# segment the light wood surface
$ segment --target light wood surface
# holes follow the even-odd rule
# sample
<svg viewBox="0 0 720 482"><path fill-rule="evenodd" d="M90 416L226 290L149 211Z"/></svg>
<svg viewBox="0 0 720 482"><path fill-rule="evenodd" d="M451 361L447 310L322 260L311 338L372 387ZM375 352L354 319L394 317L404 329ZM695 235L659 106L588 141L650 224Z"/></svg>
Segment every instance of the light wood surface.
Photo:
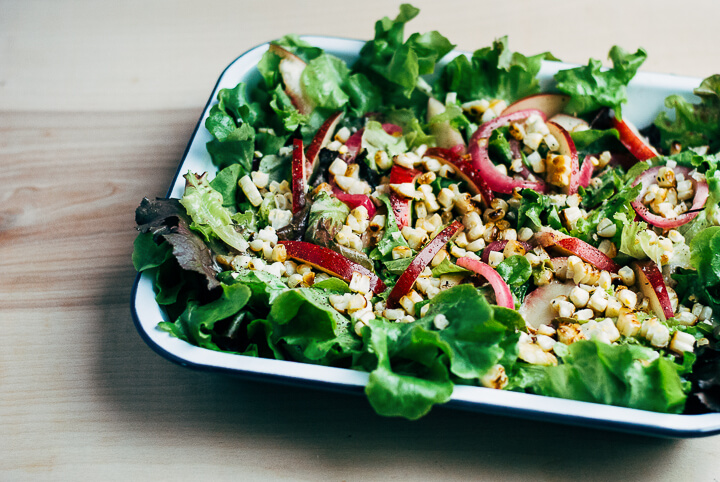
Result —
<svg viewBox="0 0 720 482"><path fill-rule="evenodd" d="M214 82L224 66L250 47L289 32L368 38L376 18L397 13L395 5L377 0L357 2L159 1L62 1L0 0L0 167L3 179L0 191L0 480L208 480L223 479L380 480L394 479L719 480L720 437L672 441L439 409L417 423L377 417L362 397L259 383L192 371L174 365L151 352L134 330L129 309L134 208L143 196L163 195ZM588 55L603 59L611 45L644 46L651 54L644 70L703 76L719 72L720 4L713 1L608 1L604 2L464 1L416 2L424 11L411 25L412 31L438 30L468 51L488 44L496 37L508 33L512 48L528 54L549 50L566 61L586 62Z"/></svg>

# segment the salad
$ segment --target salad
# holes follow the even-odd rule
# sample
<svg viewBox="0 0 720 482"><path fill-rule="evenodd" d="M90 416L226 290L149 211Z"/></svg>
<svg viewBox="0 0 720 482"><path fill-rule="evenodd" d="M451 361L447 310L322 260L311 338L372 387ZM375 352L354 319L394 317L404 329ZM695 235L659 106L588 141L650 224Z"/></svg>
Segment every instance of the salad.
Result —
<svg viewBox="0 0 720 482"><path fill-rule="evenodd" d="M469 55L449 56L455 46L437 31L404 36L404 25L418 14L417 8L403 4L396 19L382 18L352 66L291 34L272 43L257 66L262 82L221 90L204 123L212 138L206 149L218 172L187 172L183 198L144 199L135 213L139 234L134 243L133 265L153 279L157 300L168 316L157 327L200 348L368 371L367 398L378 414L417 418L450 399L455 385L474 385L670 413L720 411L720 179L717 153L720 148L720 74L703 80L695 92L698 104L673 95L653 124L639 131L623 114L627 86L646 58L645 50L610 49L611 69L596 61L557 72L552 87L542 92L537 76L544 60L557 60L549 53L527 56L509 50L506 37Z"/></svg>

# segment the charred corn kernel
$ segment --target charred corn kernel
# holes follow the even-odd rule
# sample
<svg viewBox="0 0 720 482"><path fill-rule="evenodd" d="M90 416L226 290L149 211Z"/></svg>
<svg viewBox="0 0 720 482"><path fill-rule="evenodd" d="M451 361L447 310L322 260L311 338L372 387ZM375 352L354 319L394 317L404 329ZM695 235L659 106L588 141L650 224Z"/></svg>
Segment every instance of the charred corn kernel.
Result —
<svg viewBox="0 0 720 482"><path fill-rule="evenodd" d="M516 241L517 239L517 232L516 230L512 228L507 228L509 229L504 229L500 234L499 239L510 241Z"/></svg>
<svg viewBox="0 0 720 482"><path fill-rule="evenodd" d="M626 286L630 286L634 285L635 281L635 275L633 269L627 266L623 266L618 272L620 279Z"/></svg>
<svg viewBox="0 0 720 482"><path fill-rule="evenodd" d="M436 177L435 173L431 171L427 172L426 172L418 177L417 182L420 184L425 184L423 185L431 184L434 180L435 182Z"/></svg>
<svg viewBox="0 0 720 482"><path fill-rule="evenodd" d="M674 170L665 166L660 168L657 175L657 182L660 187L670 188L675 186L675 175Z"/></svg>
<svg viewBox="0 0 720 482"><path fill-rule="evenodd" d="M560 145L557 139L551 134L546 134L543 138L543 140L550 151L558 151L560 147Z"/></svg>
<svg viewBox="0 0 720 482"><path fill-rule="evenodd" d="M566 187L569 185L572 172L572 162L570 156L564 155L558 155L553 157L548 161L546 163L547 176L546 181L551 184L560 187Z"/></svg>
<svg viewBox="0 0 720 482"><path fill-rule="evenodd" d="M709 320L712 318L713 314L712 308L708 306L705 306L702 311L699 317L700 320L705 321Z"/></svg>
<svg viewBox="0 0 720 482"><path fill-rule="evenodd" d="M450 254L456 258L460 258L466 256L467 252L465 249L461 248L457 245L453 244L450 249ZM501 252L499 256L502 256Z"/></svg>
<svg viewBox="0 0 720 482"><path fill-rule="evenodd" d="M626 307L629 309L634 309L637 303L637 294L629 289L623 289L618 292L617 295L618 300Z"/></svg>
<svg viewBox="0 0 720 482"><path fill-rule="evenodd" d="M497 364L492 367L480 378L480 382L483 387L497 389L504 389L508 384L509 380L503 365Z"/></svg>
<svg viewBox="0 0 720 482"><path fill-rule="evenodd" d="M593 293L588 302L588 307L595 311L600 313L604 312L608 305L607 294L602 290L596 289Z"/></svg>
<svg viewBox="0 0 720 482"><path fill-rule="evenodd" d="M288 279L288 285L290 288L294 288L298 286L302 283L303 279L302 275L298 273L293 273L295 274L290 275Z"/></svg>
<svg viewBox="0 0 720 482"><path fill-rule="evenodd" d="M422 229L413 228L409 226L404 226L401 232L403 236L406 240L411 249L418 250L426 242L428 237L426 231Z"/></svg>
<svg viewBox="0 0 720 482"><path fill-rule="evenodd" d="M351 133L348 127L341 127L337 132L334 137L334 139L341 143L346 143L349 138L351 134Z"/></svg>
<svg viewBox="0 0 720 482"><path fill-rule="evenodd" d="M587 308L579 310L574 313L574 318L578 320L589 320L593 318L595 316L593 310L588 308Z"/></svg>
<svg viewBox="0 0 720 482"><path fill-rule="evenodd" d="M544 324L542 324L538 327L537 331L537 335L545 335L551 337L555 335L556 334L556 330L552 326Z"/></svg>
<svg viewBox="0 0 720 482"><path fill-rule="evenodd" d="M533 152L529 154L526 158L533 172L538 173L542 173L546 171L546 161L542 157L537 151L533 151Z"/></svg>
<svg viewBox="0 0 720 482"><path fill-rule="evenodd" d="M640 332L641 324L636 315L631 309L625 308L621 308L618 315L616 325L619 331L623 336L630 337L634 337Z"/></svg>
<svg viewBox="0 0 720 482"><path fill-rule="evenodd" d="M451 190L447 188L443 188L440 192L437 197L437 201L446 209L452 208L454 199L454 194Z"/></svg>
<svg viewBox="0 0 720 482"><path fill-rule="evenodd" d="M336 183L343 191L348 192L350 189L357 181L355 178L347 176L342 175L338 175L334 177Z"/></svg>
<svg viewBox="0 0 720 482"><path fill-rule="evenodd" d="M484 239L480 238L468 243L465 249L470 252L477 252L485 248L486 245Z"/></svg>
<svg viewBox="0 0 720 482"><path fill-rule="evenodd" d="M567 229L572 230L575 226L578 220L582 217L582 213L578 207L571 207L565 209L561 211L561 218L564 224Z"/></svg>
<svg viewBox="0 0 720 482"><path fill-rule="evenodd" d="M443 164L438 171L438 175L439 175L444 178L450 178L454 176L455 172L455 170L448 164Z"/></svg>
<svg viewBox="0 0 720 482"><path fill-rule="evenodd" d="M359 180L350 186L347 192L350 194L363 194L367 195L371 193L371 189L368 183L364 181L359 181Z"/></svg>
<svg viewBox="0 0 720 482"><path fill-rule="evenodd" d="M537 151L538 148L543 139L543 135L537 132L528 132L523 139L523 143L529 148L534 151Z"/></svg>
<svg viewBox="0 0 720 482"><path fill-rule="evenodd" d="M386 170L390 169L393 163L393 160L389 158L388 154L383 150L379 150L375 153L374 158L375 162L379 169Z"/></svg>
<svg viewBox="0 0 720 482"><path fill-rule="evenodd" d="M585 290L579 287L574 287L571 291L569 297L570 301L578 308L582 308L586 306L590 298L590 294Z"/></svg>
<svg viewBox="0 0 720 482"><path fill-rule="evenodd" d="M404 295L406 296L401 297L399 301L400 306L405 310L408 315L414 316L415 312L415 303L408 295Z"/></svg>
<svg viewBox="0 0 720 482"><path fill-rule="evenodd" d="M599 278L597 282L598 286L605 290L609 289L612 285L612 280L611 276L609 272L604 270L600 272L600 274Z"/></svg>
<svg viewBox="0 0 720 482"><path fill-rule="evenodd" d="M272 248L271 257L272 261L277 262L284 263L287 259L287 253L285 245L281 244L277 244Z"/></svg>
<svg viewBox="0 0 720 482"><path fill-rule="evenodd" d="M334 140L327 145L327 149L333 151L337 151L343 144L340 142L336 140Z"/></svg>
<svg viewBox="0 0 720 482"><path fill-rule="evenodd" d="M282 277L285 272L284 265L280 262L276 262L271 264L264 267L263 271L278 277Z"/></svg>
<svg viewBox="0 0 720 482"><path fill-rule="evenodd" d="M463 274L445 274L440 277L440 284L439 288L442 290L448 289L461 283L466 276Z"/></svg>
<svg viewBox="0 0 720 482"><path fill-rule="evenodd" d="M549 365L557 365L557 358L552 354L543 350L541 347L535 344L525 343L518 343L518 357L524 361L531 364L548 366Z"/></svg>
<svg viewBox="0 0 720 482"><path fill-rule="evenodd" d="M606 240L601 241L599 245L598 244L598 249L604 254L610 258L615 258L617 255L617 248L615 244L608 239L604 239Z"/></svg>
<svg viewBox="0 0 720 482"><path fill-rule="evenodd" d="M496 267L504 260L504 256L502 252L498 251L493 251L489 253L488 259L488 263L492 268Z"/></svg>
<svg viewBox="0 0 720 482"><path fill-rule="evenodd" d="M404 317L406 312L402 309L385 309L383 313L384 317L391 321L395 321L400 319Z"/></svg>
<svg viewBox="0 0 720 482"><path fill-rule="evenodd" d="M587 338L581 329L581 325L574 323L560 323L557 329L557 335L558 341L564 344L568 345L580 340L586 340Z"/></svg>
<svg viewBox="0 0 720 482"><path fill-rule="evenodd" d="M695 325L698 321L698 317L691 312L681 312L675 314L674 319L679 323L686 326L691 326Z"/></svg>
<svg viewBox="0 0 720 482"><path fill-rule="evenodd" d="M618 299L614 298L609 298L607 306L604 312L604 316L611 318L616 318L619 314L620 310L622 307L622 303Z"/></svg>
<svg viewBox="0 0 720 482"><path fill-rule="evenodd" d="M336 158L331 164L328 169L330 173L334 176L343 176L346 174L348 166L342 159Z"/></svg>
<svg viewBox="0 0 720 482"><path fill-rule="evenodd" d="M435 267L442 263L442 261L446 258L448 254L446 250L442 249L434 256L431 262L431 267Z"/></svg>
<svg viewBox="0 0 720 482"><path fill-rule="evenodd" d="M526 227L522 227L517 233L517 239L524 242L528 241L532 238L533 234L533 232L530 228Z"/></svg>
<svg viewBox="0 0 720 482"><path fill-rule="evenodd" d="M664 347L668 345L670 336L669 329L655 318L654 317L646 320L642 323L640 330L640 335L648 340L653 347L660 348Z"/></svg>
<svg viewBox="0 0 720 482"><path fill-rule="evenodd" d="M359 293L368 293L370 290L370 278L366 275L357 272L353 272L349 286L349 290Z"/></svg>
<svg viewBox="0 0 720 482"><path fill-rule="evenodd" d="M303 283L309 286L313 285L315 281L315 273L311 271L302 275L302 279Z"/></svg>
<svg viewBox="0 0 720 482"><path fill-rule="evenodd" d="M501 208L487 208L483 213L483 218L486 223L491 222L497 222L503 219L506 213L506 210Z"/></svg>
<svg viewBox="0 0 720 482"><path fill-rule="evenodd" d="M449 326L449 321L446 316L442 314L439 314L434 317L433 322L433 324L437 330L442 330Z"/></svg>
<svg viewBox="0 0 720 482"><path fill-rule="evenodd" d="M392 249L392 258L395 259L399 259L406 258L412 256L412 251L409 247L403 246L398 246Z"/></svg>
<svg viewBox="0 0 720 482"><path fill-rule="evenodd" d="M548 269L543 269L540 273L535 280L537 286L544 286L548 284L553 280L554 276L552 271Z"/></svg>
<svg viewBox="0 0 720 482"><path fill-rule="evenodd" d="M267 187L269 180L269 174L259 171L252 171L251 174L252 180L256 187L260 189Z"/></svg>
<svg viewBox="0 0 720 482"><path fill-rule="evenodd" d="M670 350L671 350L679 354L686 352L693 352L695 343L695 339L693 335L678 330L674 334L669 346Z"/></svg>
<svg viewBox="0 0 720 482"><path fill-rule="evenodd" d="M264 260L260 258L253 258L249 261L248 265L248 269L255 271L263 270L266 264Z"/></svg>
<svg viewBox="0 0 720 482"><path fill-rule="evenodd" d="M526 254L525 249L519 242L513 240L509 240L505 246L503 253L504 257L508 257L516 255L523 256Z"/></svg>
<svg viewBox="0 0 720 482"><path fill-rule="evenodd" d="M426 171L434 172L438 172L442 166L442 163L437 159L433 157L422 157L422 163Z"/></svg>
<svg viewBox="0 0 720 482"><path fill-rule="evenodd" d="M463 230L455 239L453 243L459 247L464 249L468 245L468 241L465 233Z"/></svg>
<svg viewBox="0 0 720 482"><path fill-rule="evenodd" d="M600 154L598 167L602 168L606 166L611 161L612 157L611 153L609 151L605 151Z"/></svg>
<svg viewBox="0 0 720 482"><path fill-rule="evenodd" d="M262 203L263 199L258 189L251 179L251 177L245 174L238 182L241 189L251 204L256 207Z"/></svg>
<svg viewBox="0 0 720 482"><path fill-rule="evenodd" d="M616 232L617 232L617 228L614 222L607 218L603 218L597 225L597 232L599 236L608 238L615 236Z"/></svg>
<svg viewBox="0 0 720 482"><path fill-rule="evenodd" d="M405 168L410 169L414 169L414 159L406 153L402 153L397 155L393 158L393 162L398 165Z"/></svg>
<svg viewBox="0 0 720 482"><path fill-rule="evenodd" d="M386 223L386 216L381 214L376 214L373 218L369 225L370 232L378 232L384 228Z"/></svg>

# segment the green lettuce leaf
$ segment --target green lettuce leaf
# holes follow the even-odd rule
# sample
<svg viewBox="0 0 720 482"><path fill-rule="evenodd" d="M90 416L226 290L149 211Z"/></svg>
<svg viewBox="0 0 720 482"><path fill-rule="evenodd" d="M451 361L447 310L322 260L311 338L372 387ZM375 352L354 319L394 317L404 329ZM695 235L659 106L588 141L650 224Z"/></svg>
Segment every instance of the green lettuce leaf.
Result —
<svg viewBox="0 0 720 482"><path fill-rule="evenodd" d="M365 357L364 368L372 371L365 390L371 404L379 414L390 416L401 416L411 419L416 419L428 412L434 404L446 402L451 397L453 386L451 374L465 383L475 383L499 362L510 370L517 357L518 327L525 323L519 315L511 310L494 309L472 285L459 285L437 295L429 303L427 315L412 324L395 324L373 319L364 334L365 349L376 356L370 361ZM443 316L451 323L439 332L432 323L436 316Z"/></svg>
<svg viewBox="0 0 720 482"><path fill-rule="evenodd" d="M304 239L320 246L331 247L334 243L334 239L336 235L344 225L350 211L348 206L344 203L336 198L331 196L322 190L319 195L315 198L310 209L308 220L308 225Z"/></svg>
<svg viewBox="0 0 720 482"><path fill-rule="evenodd" d="M213 189L208 182L206 173L199 177L192 173L188 173L185 177L186 181L186 187L183 197L180 201L195 224L201 227L206 227L218 238L231 247L241 252L246 251L248 244L241 232L236 229L230 211L223 206L223 198L221 194Z"/></svg>
<svg viewBox="0 0 720 482"><path fill-rule="evenodd" d="M653 123L659 130L662 147L669 150L672 144L676 142L680 143L684 148L709 145L711 152L716 152L720 147L720 75L716 74L703 80L699 87L694 90L695 95L700 98L700 103L694 104L689 102L679 95L671 95L665 101L665 106L669 109L674 109L674 120L666 112L661 112Z"/></svg>
<svg viewBox="0 0 720 482"><path fill-rule="evenodd" d="M555 59L552 55L545 53L529 57L509 50L507 37L502 37L494 42L492 46L475 51L470 59L463 55L457 57L448 63L443 71L440 81L440 85L445 92L456 92L461 102L483 99L502 99L509 103L540 91L539 82L536 78L544 59Z"/></svg>
<svg viewBox="0 0 720 482"><path fill-rule="evenodd" d="M375 160L375 155L377 151L384 150L390 158L407 151L407 146L403 137L396 137L387 133L379 122L373 121L369 121L366 125L362 135L361 146L368 152L365 161L372 170L378 170Z"/></svg>
<svg viewBox="0 0 720 482"><path fill-rule="evenodd" d="M613 67L609 69L603 69L600 60L590 59L588 65L566 70L559 71L555 76L558 90L572 97L565 110L569 114L580 116L591 113L603 107L608 107L614 109L616 115L620 120L622 106L627 100L627 86L647 57L646 51L640 47L634 54L630 53L615 45L609 52L609 57L612 61Z"/></svg>
<svg viewBox="0 0 720 482"><path fill-rule="evenodd" d="M375 250L369 255L375 259L383 259L387 260L387 258L394 248L399 246L408 247L406 240L402 235L398 227L389 199L387 195L382 195L378 197L385 205L387 209L386 222L383 236L378 243Z"/></svg>
<svg viewBox="0 0 720 482"><path fill-rule="evenodd" d="M561 364L543 369L545 376L540 379L534 391L542 395L669 413L681 413L684 407L686 396L683 389L683 383L679 375L682 367L664 357L660 357L652 361L655 354L651 349L636 345L611 345L593 341L578 341L569 346Z"/></svg>
<svg viewBox="0 0 720 482"><path fill-rule="evenodd" d="M250 172L255 149L254 150L255 130L248 124L244 124L230 132L223 140L215 139L208 142L206 146L214 165L221 169L233 164L240 164L246 173Z"/></svg>

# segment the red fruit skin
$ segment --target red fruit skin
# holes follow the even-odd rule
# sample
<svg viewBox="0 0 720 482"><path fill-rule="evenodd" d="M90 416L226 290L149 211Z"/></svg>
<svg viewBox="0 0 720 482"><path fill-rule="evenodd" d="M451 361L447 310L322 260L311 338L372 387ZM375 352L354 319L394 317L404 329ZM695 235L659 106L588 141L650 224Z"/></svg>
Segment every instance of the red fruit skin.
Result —
<svg viewBox="0 0 720 482"><path fill-rule="evenodd" d="M643 188L638 196L631 204L638 216L651 225L665 229L673 229L692 221L699 213L705 205L709 195L709 188L706 181L697 181L689 175L691 171L690 169L682 166L677 166L673 169L676 173L681 173L688 179L692 181L695 194L692 205L688 212L679 216L670 219L654 214L643 204L642 200L646 194L647 190L656 178L661 166L655 166L641 173L633 183L633 187L639 183L643 183Z"/></svg>
<svg viewBox="0 0 720 482"><path fill-rule="evenodd" d="M293 153L291 170L292 172L292 198L293 196L292 211L294 214L302 210L305 205L305 196L307 188L305 165L305 159L303 151L303 143L302 139L293 139Z"/></svg>
<svg viewBox="0 0 720 482"><path fill-rule="evenodd" d="M481 261L484 263L488 263L490 253L494 251L500 251L502 252L505 248L508 242L507 240L501 240L499 241L495 241L490 243L485 247L481 256ZM520 241L516 241L521 244L525 250L527 252L531 251L532 247L528 243Z"/></svg>
<svg viewBox="0 0 720 482"><path fill-rule="evenodd" d="M563 112L570 99L569 96L562 94L535 94L516 101L505 109L502 113L503 116L509 114L524 110L532 109L541 111L546 118L551 118Z"/></svg>
<svg viewBox="0 0 720 482"><path fill-rule="evenodd" d="M397 307L401 298L409 292L420 274L429 264L437 253L455 236L463 230L464 226L459 221L453 221L429 242L425 246L417 255L408 267L398 279L387 300L387 306L392 309Z"/></svg>
<svg viewBox="0 0 720 482"><path fill-rule="evenodd" d="M307 242L301 241L281 241L278 243L285 246L288 258L289 257L299 260L325 272L349 282L351 281L353 273L356 272L370 277L370 289L376 294L380 294L386 290L386 286L373 272L330 249Z"/></svg>
<svg viewBox="0 0 720 482"><path fill-rule="evenodd" d="M466 159L462 154L466 146L457 146L451 149L433 148L429 148L425 155L436 159L443 163L448 164L454 168L458 176L462 178L468 185L474 195L480 194L486 207L490 206L490 202L494 199L494 194L484 179L474 163Z"/></svg>
<svg viewBox="0 0 720 482"><path fill-rule="evenodd" d="M553 248L564 256L574 255L591 264L601 270L606 270L610 272L617 273L620 268L613 260L596 248L577 238L566 235L554 230L547 229L540 232L535 235L535 241L541 246L545 248Z"/></svg>
<svg viewBox="0 0 720 482"><path fill-rule="evenodd" d="M341 121L344 115L342 111L338 111L329 116L321 126L308 147L306 153L306 163L307 179L311 178L318 164L319 154L320 150L328 145L331 141L338 125Z"/></svg>
<svg viewBox="0 0 720 482"><path fill-rule="evenodd" d="M333 184L332 186L335 197L347 205L351 210L359 206L364 206L368 212L370 220L376 213L377 209L371 200L367 195L359 194L349 194L343 191Z"/></svg>
<svg viewBox="0 0 720 482"><path fill-rule="evenodd" d="M280 71L285 87L286 94L290 97L291 101L301 114L308 115L313 111L314 105L310 100L305 97L300 84L300 76L307 64L301 59L281 46L274 44L270 44L269 49L272 52L281 57L280 66Z"/></svg>
<svg viewBox="0 0 720 482"><path fill-rule="evenodd" d="M580 169L578 180L578 184L583 187L587 188L591 182L594 169L592 162L590 160L590 156L587 156L584 160Z"/></svg>
<svg viewBox="0 0 720 482"><path fill-rule="evenodd" d="M480 176L493 192L509 194L515 189L522 189L527 188L543 193L548 189L543 181L516 180L498 171L490 159L487 150L487 146L490 135L496 129L512 122L523 120L534 114L546 121L546 116L542 111L534 109L527 109L513 112L507 115L503 115L481 125L473 135L470 142L469 150L475 170L479 172Z"/></svg>
<svg viewBox="0 0 720 482"><path fill-rule="evenodd" d="M613 117L612 120L613 127L618 130L621 142L639 161L643 161L654 158L658 155L657 151L650 145L644 141L640 135L632 126L628 121L619 120Z"/></svg>
<svg viewBox="0 0 720 482"><path fill-rule="evenodd" d="M390 202L397 225L400 230L404 227L410 225L411 220L412 200L401 196L396 193L391 191L389 197ZM408 169L398 165L393 165L390 174L390 184L414 183L415 179L422 173L414 169Z"/></svg>
<svg viewBox="0 0 720 482"><path fill-rule="evenodd" d="M653 261L649 260L633 262L633 267L639 284L644 295L648 298L651 308L655 314L662 322L674 316L672 305L661 271Z"/></svg>
<svg viewBox="0 0 720 482"><path fill-rule="evenodd" d="M487 264L472 258L466 257L462 257L457 260L457 265L466 269L470 270L487 279L494 291L497 304L499 306L511 309L515 308L513 297L508 285L496 270Z"/></svg>

